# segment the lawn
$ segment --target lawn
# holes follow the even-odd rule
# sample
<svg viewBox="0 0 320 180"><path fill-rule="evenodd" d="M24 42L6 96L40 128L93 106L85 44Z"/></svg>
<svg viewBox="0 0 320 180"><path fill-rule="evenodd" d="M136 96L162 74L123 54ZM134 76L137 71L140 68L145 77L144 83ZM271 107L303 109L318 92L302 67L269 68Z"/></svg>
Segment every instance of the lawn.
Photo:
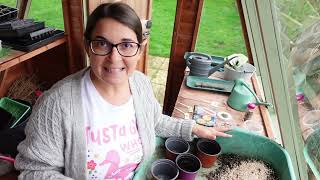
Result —
<svg viewBox="0 0 320 180"><path fill-rule="evenodd" d="M239 16L235 4L234 0L220 0L216 1L212 0L206 0L204 4L196 47L196 51L205 53L225 56L234 53L246 53L242 35L242 33ZM154 56L169 57L171 48L172 36L176 7L176 1L172 0L153 0L152 19L153 24L150 37L150 49L149 53ZM53 26L60 29L64 28L62 11L61 0L32 0L31 8L29 12L29 18L45 21L47 26ZM0 0L1 3L12 6L15 6L15 0Z"/></svg>
<svg viewBox="0 0 320 180"><path fill-rule="evenodd" d="M226 56L235 53L241 53L246 54L246 51L241 28L240 20L234 0L220 0L216 1L212 0L205 0L200 23L200 28L196 45L196 51L211 54ZM169 57L171 48L172 36L176 7L176 1L170 0L153 0L152 18L153 26L151 31L150 54L153 55L165 57Z"/></svg>

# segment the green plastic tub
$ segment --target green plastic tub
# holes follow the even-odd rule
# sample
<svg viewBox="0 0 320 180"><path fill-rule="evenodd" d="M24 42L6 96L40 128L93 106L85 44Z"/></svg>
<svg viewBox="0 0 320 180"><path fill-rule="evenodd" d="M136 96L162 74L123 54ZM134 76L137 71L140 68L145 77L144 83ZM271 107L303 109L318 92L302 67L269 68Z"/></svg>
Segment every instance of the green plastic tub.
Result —
<svg viewBox="0 0 320 180"><path fill-rule="evenodd" d="M258 135L239 128L236 128L228 132L228 134L232 134L234 136L231 138L217 138L217 142L221 145L222 153L231 153L245 156L250 157L257 159L262 160L268 163L273 167L277 174L280 180L294 180L296 179L294 171L290 157L286 150L281 146L274 141L267 138L263 136Z"/></svg>
<svg viewBox="0 0 320 180"><path fill-rule="evenodd" d="M275 142L267 138L247 131L239 128L236 128L226 133L234 135L232 138L217 138L217 140L221 146L222 150L222 153L231 153L262 160L268 163L273 167L277 174L279 180L296 180L291 160L286 150ZM152 157L139 166L135 173L134 180L150 179L150 167L152 162L160 158L164 158L164 152L165 150L163 146L164 140L160 138L157 138L157 147L156 151ZM201 179L199 176L195 179Z"/></svg>
<svg viewBox="0 0 320 180"><path fill-rule="evenodd" d="M6 97L4 97L0 99L0 107L7 111L8 112L12 114L15 119L14 122L11 123L10 128L12 128L25 116L28 111L30 111L30 107L26 105L19 102L18 102Z"/></svg>
<svg viewBox="0 0 320 180"><path fill-rule="evenodd" d="M317 179L320 179L320 147L319 149L320 143L320 129L318 129L312 133L307 139L305 143L304 152L305 159L313 173Z"/></svg>

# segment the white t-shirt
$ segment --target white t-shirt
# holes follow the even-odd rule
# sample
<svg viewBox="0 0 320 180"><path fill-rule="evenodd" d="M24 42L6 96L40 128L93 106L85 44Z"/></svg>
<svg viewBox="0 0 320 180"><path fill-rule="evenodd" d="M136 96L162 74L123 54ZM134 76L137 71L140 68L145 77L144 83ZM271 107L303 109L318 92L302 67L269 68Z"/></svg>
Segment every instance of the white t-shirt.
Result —
<svg viewBox="0 0 320 180"><path fill-rule="evenodd" d="M132 96L129 101L123 105L117 106L111 104L104 100L103 98L96 89L93 84L90 77L90 71L87 71L82 81L82 94L83 106L85 117L86 138L87 146L87 171L89 179L132 179L134 170L140 162L143 154L141 141L137 130L135 113Z"/></svg>

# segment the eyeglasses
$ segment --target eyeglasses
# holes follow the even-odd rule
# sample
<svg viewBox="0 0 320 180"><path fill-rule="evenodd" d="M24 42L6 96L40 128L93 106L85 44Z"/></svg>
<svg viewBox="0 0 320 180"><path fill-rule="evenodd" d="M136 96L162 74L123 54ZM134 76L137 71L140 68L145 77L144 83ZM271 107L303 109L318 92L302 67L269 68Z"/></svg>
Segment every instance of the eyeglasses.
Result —
<svg viewBox="0 0 320 180"><path fill-rule="evenodd" d="M131 57L136 55L140 47L140 44L135 42L122 42L117 44L113 44L105 40L89 40L90 48L93 54L103 56L110 54L114 46L117 50L120 55L124 57Z"/></svg>

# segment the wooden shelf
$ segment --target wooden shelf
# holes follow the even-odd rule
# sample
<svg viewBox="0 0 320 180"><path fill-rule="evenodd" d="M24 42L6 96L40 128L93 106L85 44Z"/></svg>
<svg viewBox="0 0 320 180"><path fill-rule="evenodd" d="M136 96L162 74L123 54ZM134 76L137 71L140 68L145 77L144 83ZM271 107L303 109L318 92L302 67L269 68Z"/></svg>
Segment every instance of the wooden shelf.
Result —
<svg viewBox="0 0 320 180"><path fill-rule="evenodd" d="M8 56L1 58L0 59L0 72L5 70L17 64L32 58L33 57L38 55L46 51L62 44L66 43L67 39L65 36L48 44L32 51L30 52L25 52L13 50L12 49L10 53Z"/></svg>

